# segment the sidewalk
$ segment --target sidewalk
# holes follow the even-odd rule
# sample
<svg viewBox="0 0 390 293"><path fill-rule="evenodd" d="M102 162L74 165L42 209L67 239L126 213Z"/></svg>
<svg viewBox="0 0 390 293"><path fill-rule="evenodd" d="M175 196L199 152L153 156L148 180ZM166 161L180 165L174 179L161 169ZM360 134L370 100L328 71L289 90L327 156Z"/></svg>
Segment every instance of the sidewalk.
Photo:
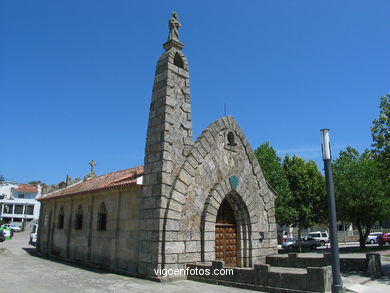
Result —
<svg viewBox="0 0 390 293"><path fill-rule="evenodd" d="M155 292L166 293L170 292L191 293L199 292L206 293L216 292L231 293L235 292L246 293L255 291L209 284L186 280L161 283L135 278L113 274L108 272L90 269L65 262L42 258L34 256L35 248L28 245L28 233L16 233L13 239L0 243L0 261L3 267L7 269L2 272L2 288L13 288L13 292L46 293L56 292L61 293L86 292L93 293L102 293ZM390 255L390 245L388 250L380 251L384 276L374 281L362 275L342 275L343 286L348 290L345 292L372 293L390 292L390 258L383 255ZM354 253L346 253L351 257L365 257L365 253ZM304 253L304 255L317 255L323 251Z"/></svg>
<svg viewBox="0 0 390 293"><path fill-rule="evenodd" d="M390 246L381 247L381 250L375 251L378 247L377 243L372 245L367 245L368 250L373 248L373 252L380 253L381 257L382 270L383 276L378 279L372 280L367 276L355 274L342 274L342 278L343 286L346 290L346 292L369 293L386 293L390 292L390 257L386 257L385 255L390 255ZM365 251L364 253L357 251L359 244L358 242L349 242L347 243L339 243L340 253L340 257L348 257L355 258L353 257L365 258ZM310 251L304 250L304 253L298 255L309 256L315 256L321 253L330 252L329 245L319 248L315 251ZM290 251L281 250L280 253L286 253ZM279 250L281 247L279 244Z"/></svg>
<svg viewBox="0 0 390 293"><path fill-rule="evenodd" d="M390 258L382 256L381 258L382 268L382 273L385 275L378 279L372 280L370 278L361 276L353 275L345 277L342 277L343 284L346 289L346 292L369 293L386 293L390 292Z"/></svg>

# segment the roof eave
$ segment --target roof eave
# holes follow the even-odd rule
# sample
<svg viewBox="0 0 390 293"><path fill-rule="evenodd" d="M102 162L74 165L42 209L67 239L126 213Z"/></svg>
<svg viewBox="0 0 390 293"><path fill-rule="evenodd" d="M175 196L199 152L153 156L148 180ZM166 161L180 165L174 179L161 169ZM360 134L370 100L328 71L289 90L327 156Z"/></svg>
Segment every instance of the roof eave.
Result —
<svg viewBox="0 0 390 293"><path fill-rule="evenodd" d="M89 190L75 192L73 193L68 193L56 196L51 196L47 197L43 196L38 199L37 200L41 202L46 201L63 198L70 196L83 195L81 194L91 193L95 193L108 190L120 189L128 187L142 187L142 185L135 183L128 183L123 185L115 186L102 187L98 188Z"/></svg>

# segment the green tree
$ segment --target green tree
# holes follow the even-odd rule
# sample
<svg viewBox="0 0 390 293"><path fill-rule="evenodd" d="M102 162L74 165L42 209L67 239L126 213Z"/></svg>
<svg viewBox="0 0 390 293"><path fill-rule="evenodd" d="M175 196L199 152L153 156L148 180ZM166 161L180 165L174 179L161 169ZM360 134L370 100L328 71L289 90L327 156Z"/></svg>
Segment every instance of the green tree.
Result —
<svg viewBox="0 0 390 293"><path fill-rule="evenodd" d="M390 95L381 97L380 107L380 113L379 118L374 120L371 129L371 135L372 133L374 151L384 159L385 159L390 169Z"/></svg>
<svg viewBox="0 0 390 293"><path fill-rule="evenodd" d="M31 181L27 183L33 185L41 184L43 182L39 181Z"/></svg>
<svg viewBox="0 0 390 293"><path fill-rule="evenodd" d="M294 210L295 217L290 224L298 227L298 234L300 239L301 228L307 228L316 223L324 223L326 220L326 200L325 183L323 175L319 171L315 162L311 161L307 162L295 155L291 158L287 154L283 163L283 167L287 178L292 197L292 201L289 203L291 208Z"/></svg>
<svg viewBox="0 0 390 293"><path fill-rule="evenodd" d="M371 128L371 132L373 140L373 151L376 157L381 168L379 174L386 185L386 192L389 197L390 195L390 95L381 97L379 118L374 120Z"/></svg>
<svg viewBox="0 0 390 293"><path fill-rule="evenodd" d="M390 207L389 197L385 193L385 189L384 182L381 176L381 169L376 158L369 151L365 151L361 156L355 148L347 147L346 151L341 151L339 157L334 161L333 168L338 219L351 222L357 227L359 234L359 241L361 250L365 248L365 241L374 223L383 219L389 215Z"/></svg>
<svg viewBox="0 0 390 293"><path fill-rule="evenodd" d="M296 217L295 210L290 207L290 203L292 199L291 194L286 176L281 162L281 158L277 156L276 151L270 146L269 142L265 142L256 149L255 152L256 157L260 165L266 180L275 190L277 194L275 201L275 214L277 222L281 225L287 226L291 224Z"/></svg>

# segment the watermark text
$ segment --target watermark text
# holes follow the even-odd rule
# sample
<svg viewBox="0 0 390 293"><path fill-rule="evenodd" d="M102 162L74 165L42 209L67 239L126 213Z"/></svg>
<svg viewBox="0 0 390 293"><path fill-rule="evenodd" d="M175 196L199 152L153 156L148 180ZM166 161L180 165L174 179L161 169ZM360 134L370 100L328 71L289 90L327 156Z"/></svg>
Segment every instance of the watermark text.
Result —
<svg viewBox="0 0 390 293"><path fill-rule="evenodd" d="M195 268L186 267L184 270L184 268L178 269L172 269L162 268L154 269L154 271L156 275L164 278L169 277L195 276L233 276L234 272L233 269L225 268L218 269L202 268L195 267Z"/></svg>

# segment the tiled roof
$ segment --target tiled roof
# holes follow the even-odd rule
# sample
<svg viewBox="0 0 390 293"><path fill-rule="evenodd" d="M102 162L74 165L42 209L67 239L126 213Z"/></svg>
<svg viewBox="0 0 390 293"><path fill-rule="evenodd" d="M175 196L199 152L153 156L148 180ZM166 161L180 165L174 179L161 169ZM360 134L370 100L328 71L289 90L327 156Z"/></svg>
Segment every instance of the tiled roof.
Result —
<svg viewBox="0 0 390 293"><path fill-rule="evenodd" d="M55 191L47 194L39 198L40 201L72 195L94 192L127 186L133 185L137 185L137 178L143 175L144 171L143 166L138 166L138 167L126 169L90 178L89 180L83 181L77 183L61 189Z"/></svg>
<svg viewBox="0 0 390 293"><path fill-rule="evenodd" d="M29 184L21 184L17 187L19 188L12 188L13 191L20 192L28 192L37 193L38 191L37 185Z"/></svg>

